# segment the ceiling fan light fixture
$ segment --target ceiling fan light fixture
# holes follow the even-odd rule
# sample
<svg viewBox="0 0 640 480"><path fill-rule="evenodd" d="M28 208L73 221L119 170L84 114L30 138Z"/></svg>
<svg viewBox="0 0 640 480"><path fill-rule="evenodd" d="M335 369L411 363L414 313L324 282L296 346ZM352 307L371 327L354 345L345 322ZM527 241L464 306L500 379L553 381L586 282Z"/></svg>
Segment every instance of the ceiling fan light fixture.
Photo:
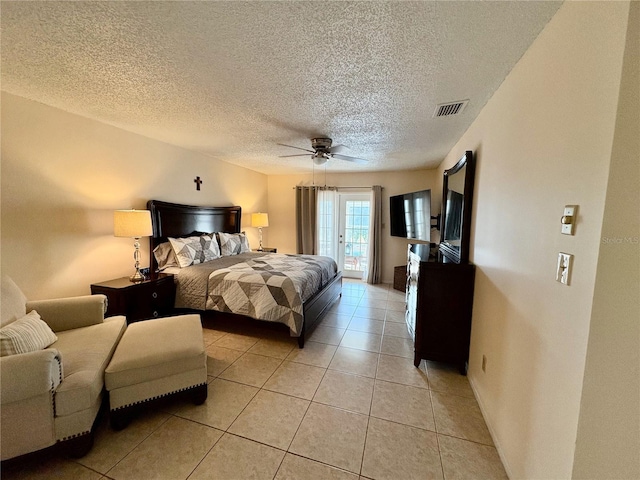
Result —
<svg viewBox="0 0 640 480"><path fill-rule="evenodd" d="M315 165L322 165L326 163L328 159L328 156L322 152L317 152L312 155L312 159Z"/></svg>

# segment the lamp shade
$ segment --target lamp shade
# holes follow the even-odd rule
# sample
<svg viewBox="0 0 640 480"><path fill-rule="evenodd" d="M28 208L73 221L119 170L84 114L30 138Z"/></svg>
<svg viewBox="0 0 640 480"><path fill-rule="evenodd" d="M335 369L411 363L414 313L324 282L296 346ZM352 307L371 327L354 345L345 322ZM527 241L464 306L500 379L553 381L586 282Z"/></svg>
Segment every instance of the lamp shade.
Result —
<svg viewBox="0 0 640 480"><path fill-rule="evenodd" d="M253 213L251 216L251 226L254 227L268 227L269 225L268 214L266 213Z"/></svg>
<svg viewBox="0 0 640 480"><path fill-rule="evenodd" d="M125 237L138 238L152 235L152 228L150 211L146 210L116 210L114 213L114 236L119 237Z"/></svg>

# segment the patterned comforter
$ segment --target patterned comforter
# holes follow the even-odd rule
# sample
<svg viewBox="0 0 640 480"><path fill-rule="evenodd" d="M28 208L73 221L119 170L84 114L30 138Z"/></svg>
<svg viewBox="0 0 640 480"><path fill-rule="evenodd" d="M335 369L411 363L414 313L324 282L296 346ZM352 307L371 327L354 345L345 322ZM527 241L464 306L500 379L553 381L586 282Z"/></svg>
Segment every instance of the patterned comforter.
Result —
<svg viewBox="0 0 640 480"><path fill-rule="evenodd" d="M242 314L257 319L282 323L288 325L293 335L299 335L302 329L303 317L303 303L325 286L337 274L337 265L332 258L320 256L276 254L240 254L234 259L237 263L230 265L230 257L223 257L223 265L217 265L218 259L198 266L197 270L190 267L182 269L178 276L178 298L175 306ZM188 298L195 299L197 305L180 305L180 303L189 303ZM201 290L205 287L204 299Z"/></svg>

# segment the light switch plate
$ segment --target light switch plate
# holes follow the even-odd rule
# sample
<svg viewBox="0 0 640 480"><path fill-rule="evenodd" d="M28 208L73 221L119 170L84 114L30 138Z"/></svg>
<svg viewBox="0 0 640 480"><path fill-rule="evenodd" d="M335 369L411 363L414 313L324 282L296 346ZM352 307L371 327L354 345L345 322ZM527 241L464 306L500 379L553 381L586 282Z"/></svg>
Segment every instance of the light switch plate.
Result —
<svg viewBox="0 0 640 480"><path fill-rule="evenodd" d="M566 205L564 209L563 214L561 221L561 233L568 235L573 235L575 226L577 209L577 205Z"/></svg>
<svg viewBox="0 0 640 480"><path fill-rule="evenodd" d="M556 273L556 281L565 285L569 285L570 279L573 260L573 256L574 255L560 252L558 255L558 259Z"/></svg>

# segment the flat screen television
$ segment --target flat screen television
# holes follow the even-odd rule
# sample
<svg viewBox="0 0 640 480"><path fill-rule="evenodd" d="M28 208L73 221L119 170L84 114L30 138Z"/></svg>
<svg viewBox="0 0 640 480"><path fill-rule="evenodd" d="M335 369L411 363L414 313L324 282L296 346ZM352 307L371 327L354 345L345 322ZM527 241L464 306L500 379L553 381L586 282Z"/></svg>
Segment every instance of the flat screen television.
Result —
<svg viewBox="0 0 640 480"><path fill-rule="evenodd" d="M390 234L397 237L428 242L430 241L431 219L431 211L430 206L431 194L431 190L423 190L419 191L390 197Z"/></svg>

